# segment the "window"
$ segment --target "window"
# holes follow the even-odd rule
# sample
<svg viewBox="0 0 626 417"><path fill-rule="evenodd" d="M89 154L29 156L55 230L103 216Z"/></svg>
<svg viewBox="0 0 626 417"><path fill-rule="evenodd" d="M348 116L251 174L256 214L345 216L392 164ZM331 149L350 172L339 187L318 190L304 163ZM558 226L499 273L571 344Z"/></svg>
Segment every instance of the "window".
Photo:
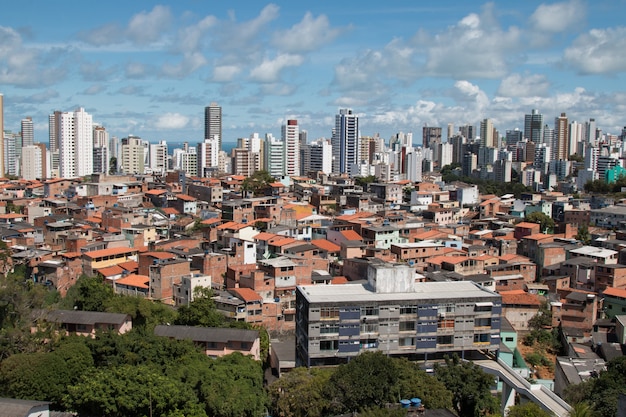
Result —
<svg viewBox="0 0 626 417"><path fill-rule="evenodd" d="M474 325L476 327L490 327L491 325L491 318L477 318L476 320L475 318Z"/></svg>
<svg viewBox="0 0 626 417"><path fill-rule="evenodd" d="M414 331L415 329L415 322L413 321L400 321L399 326L399 331Z"/></svg>
<svg viewBox="0 0 626 417"><path fill-rule="evenodd" d="M490 338L490 334L488 333L484 333L480 334L475 334L474 337L474 343L489 343Z"/></svg>
<svg viewBox="0 0 626 417"><path fill-rule="evenodd" d="M339 330L339 326L337 325L325 324L320 327L320 334L338 334Z"/></svg>
<svg viewBox="0 0 626 417"><path fill-rule="evenodd" d="M399 341L399 346L402 347L410 347L415 346L415 338L411 337L406 337L404 338L400 338Z"/></svg>
<svg viewBox="0 0 626 417"><path fill-rule="evenodd" d="M438 330L439 329L446 329L453 330L454 328L454 323L455 323L454 319L450 319L440 318L437 323Z"/></svg>
<svg viewBox="0 0 626 417"><path fill-rule="evenodd" d="M514 340L514 338L512 337L506 337L505 340L505 342L513 342Z"/></svg>
<svg viewBox="0 0 626 417"><path fill-rule="evenodd" d="M374 306L368 306L366 307L362 307L361 310L361 315L370 316L377 316L379 313L378 307Z"/></svg>
<svg viewBox="0 0 626 417"><path fill-rule="evenodd" d="M324 341L320 341L320 350L337 350L338 348L338 341L336 340L322 340Z"/></svg>
<svg viewBox="0 0 626 417"><path fill-rule="evenodd" d="M417 307L415 306L401 306L400 309L400 314L416 314L417 312Z"/></svg>
<svg viewBox="0 0 626 417"><path fill-rule="evenodd" d="M445 336L438 336L437 339L437 344L440 345L452 345L453 343L453 336L451 335L447 335Z"/></svg>
<svg viewBox="0 0 626 417"><path fill-rule="evenodd" d="M455 309L455 308L454 304L449 304L443 304L438 306L438 314L453 313L454 313Z"/></svg>
<svg viewBox="0 0 626 417"><path fill-rule="evenodd" d="M378 331L378 324L376 323L363 323L360 328L360 332L363 333L377 333Z"/></svg>
<svg viewBox="0 0 626 417"><path fill-rule="evenodd" d="M320 320L335 320L339 319L339 308L337 307L322 307L320 310Z"/></svg>

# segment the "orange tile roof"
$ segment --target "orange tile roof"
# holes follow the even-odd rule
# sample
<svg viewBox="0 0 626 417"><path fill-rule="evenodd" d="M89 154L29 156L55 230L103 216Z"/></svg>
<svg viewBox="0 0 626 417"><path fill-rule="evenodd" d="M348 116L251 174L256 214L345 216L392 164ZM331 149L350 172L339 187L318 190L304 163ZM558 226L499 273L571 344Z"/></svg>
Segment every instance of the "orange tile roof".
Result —
<svg viewBox="0 0 626 417"><path fill-rule="evenodd" d="M242 181L246 179L246 177L242 175L231 175L230 177L235 180L237 180Z"/></svg>
<svg viewBox="0 0 626 417"><path fill-rule="evenodd" d="M486 254L485 254L472 258L474 259L486 261L485 260L495 259L499 259L497 258L499 257Z"/></svg>
<svg viewBox="0 0 626 417"><path fill-rule="evenodd" d="M537 295L523 292L504 291L499 293L502 298L502 305L522 305L539 307L542 304Z"/></svg>
<svg viewBox="0 0 626 417"><path fill-rule="evenodd" d="M82 256L82 253L80 252L68 252L60 254L62 257L70 259L77 258Z"/></svg>
<svg viewBox="0 0 626 417"><path fill-rule="evenodd" d="M296 239L289 237L285 237L272 242L268 243L273 246L280 247L296 242Z"/></svg>
<svg viewBox="0 0 626 417"><path fill-rule="evenodd" d="M332 278L331 283L333 285L337 285L346 284L349 282L347 278L344 276L337 276Z"/></svg>
<svg viewBox="0 0 626 417"><path fill-rule="evenodd" d="M539 227L540 225L539 223L525 222L521 222L515 225L516 229L517 227L524 228Z"/></svg>
<svg viewBox="0 0 626 417"><path fill-rule="evenodd" d="M253 237L253 239L261 241L268 241L274 238L276 238L280 236L272 233L264 232L260 232Z"/></svg>
<svg viewBox="0 0 626 417"><path fill-rule="evenodd" d="M161 209L164 213L169 215L174 214L174 215L179 214L181 213L176 209L172 207L164 207L166 208L161 208Z"/></svg>
<svg viewBox="0 0 626 417"><path fill-rule="evenodd" d="M118 247L114 248L109 248L101 250L86 252L82 255L88 258L93 259L101 257L118 255L123 254L131 254L137 252L137 249L129 248Z"/></svg>
<svg viewBox="0 0 626 417"><path fill-rule="evenodd" d="M274 183L270 183L269 185L274 188L282 188L286 186L280 182L272 182Z"/></svg>
<svg viewBox="0 0 626 417"><path fill-rule="evenodd" d="M16 213L8 213L4 214L0 214L0 219L12 219L21 218L25 217L25 215Z"/></svg>
<svg viewBox="0 0 626 417"><path fill-rule="evenodd" d="M325 239L316 239L309 242L320 249L324 250L328 252L338 252L342 249L337 245Z"/></svg>
<svg viewBox="0 0 626 417"><path fill-rule="evenodd" d="M552 237L554 237L554 235L547 234L541 233L537 233L533 234L523 237L523 239L534 240L541 240L546 239Z"/></svg>
<svg viewBox="0 0 626 417"><path fill-rule="evenodd" d="M603 295L607 295L617 297L626 298L626 289L612 287L608 287L603 291Z"/></svg>
<svg viewBox="0 0 626 417"><path fill-rule="evenodd" d="M222 220L218 218L210 218L212 219L207 219L202 221L201 224L207 225L211 225L216 223L220 223Z"/></svg>
<svg viewBox="0 0 626 417"><path fill-rule="evenodd" d="M167 193L167 190L163 189L152 189L154 190L149 190L144 193L144 194L149 195L161 195Z"/></svg>
<svg viewBox="0 0 626 417"><path fill-rule="evenodd" d="M414 234L413 237L415 239L424 240L438 236L444 234L438 230L427 230L429 231L425 231L418 233Z"/></svg>
<svg viewBox="0 0 626 417"><path fill-rule="evenodd" d="M342 236L348 240L353 241L362 241L362 238L356 231L352 230L345 230L340 232Z"/></svg>
<svg viewBox="0 0 626 417"><path fill-rule="evenodd" d="M131 287L135 287L144 289L148 289L149 277L144 275L131 274L127 276L119 279L115 281L115 285L126 285Z"/></svg>
<svg viewBox="0 0 626 417"><path fill-rule="evenodd" d="M253 290L249 288L240 288L242 287L238 288L229 289L229 291L234 293L244 301L246 302L261 301L262 301L263 298Z"/></svg>
<svg viewBox="0 0 626 417"><path fill-rule="evenodd" d="M138 262L134 261L129 261L118 264L118 266L130 272L131 271L136 271L138 268Z"/></svg>
<svg viewBox="0 0 626 417"><path fill-rule="evenodd" d="M359 212L352 214L348 214L336 217L337 220L346 221L351 221L356 220L361 218L372 217L376 217L374 214L366 212Z"/></svg>
<svg viewBox="0 0 626 417"><path fill-rule="evenodd" d="M105 277L110 277L118 275L122 275L125 270L119 266L118 265L114 265L114 266L107 267L98 269L97 272Z"/></svg>
<svg viewBox="0 0 626 417"><path fill-rule="evenodd" d="M457 264L465 261L471 258L460 256L442 256L441 262L443 262L451 264ZM478 258L474 258L472 259L476 259Z"/></svg>
<svg viewBox="0 0 626 417"><path fill-rule="evenodd" d="M191 196L184 194L178 194L177 193L176 198L180 200L192 202L197 201L197 199Z"/></svg>
<svg viewBox="0 0 626 417"><path fill-rule="evenodd" d="M218 226L217 227L218 230L234 230L236 231L246 227L249 227L251 225L231 221L225 223Z"/></svg>

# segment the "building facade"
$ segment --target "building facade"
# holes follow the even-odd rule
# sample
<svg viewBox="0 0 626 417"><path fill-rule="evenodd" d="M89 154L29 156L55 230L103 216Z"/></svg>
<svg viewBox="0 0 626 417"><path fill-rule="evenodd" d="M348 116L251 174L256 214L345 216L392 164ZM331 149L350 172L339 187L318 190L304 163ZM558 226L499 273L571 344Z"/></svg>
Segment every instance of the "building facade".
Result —
<svg viewBox="0 0 626 417"><path fill-rule="evenodd" d="M481 350L498 351L500 343L501 297L497 294L468 281L415 283L414 269L405 264L386 264L368 266L368 285L348 284L337 286L298 286L296 292L296 359L299 364L309 366L329 365L343 363L362 352L376 350L382 351L390 355L416 357L424 359L437 357L444 353L458 352L462 357L468 352Z"/></svg>

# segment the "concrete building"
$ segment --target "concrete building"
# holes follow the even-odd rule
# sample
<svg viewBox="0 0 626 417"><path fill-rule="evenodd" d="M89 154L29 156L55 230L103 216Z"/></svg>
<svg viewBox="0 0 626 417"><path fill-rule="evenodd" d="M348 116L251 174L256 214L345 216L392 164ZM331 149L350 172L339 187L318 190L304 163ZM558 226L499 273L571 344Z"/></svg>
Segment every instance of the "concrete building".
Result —
<svg viewBox="0 0 626 417"><path fill-rule="evenodd" d="M122 139L122 148L121 171L128 174L143 174L145 166L144 163L144 146L142 140L138 137L134 136L130 136Z"/></svg>
<svg viewBox="0 0 626 417"><path fill-rule="evenodd" d="M293 119L289 119L285 125L283 125L281 130L282 140L284 144L284 175L291 176L295 176L300 175L300 149L299 128L297 120Z"/></svg>
<svg viewBox="0 0 626 417"><path fill-rule="evenodd" d="M222 149L222 108L216 103L212 102L209 106L205 107L205 128L204 139L217 139L217 149L218 151Z"/></svg>
<svg viewBox="0 0 626 417"><path fill-rule="evenodd" d="M369 265L367 273L368 284L298 286L296 293L296 329L297 363L308 366L326 365L342 363L364 351L379 350L391 355L435 357L444 353L458 352L462 356L473 351L483 350L498 351L500 343L501 297L469 281L415 283L415 270L405 264L382 263Z"/></svg>
<svg viewBox="0 0 626 417"><path fill-rule="evenodd" d="M59 153L59 176L65 178L72 178L85 176L93 173L93 125L92 116L86 112L82 107L73 112L55 113L49 117L54 120L54 126L49 127L56 130L54 135L58 145Z"/></svg>
<svg viewBox="0 0 626 417"><path fill-rule="evenodd" d="M332 142L333 162L333 173L351 173L360 162L359 157L360 153L359 138L360 134L359 129L359 119L352 109L340 109L339 113L335 117L335 127L333 131L331 142Z"/></svg>

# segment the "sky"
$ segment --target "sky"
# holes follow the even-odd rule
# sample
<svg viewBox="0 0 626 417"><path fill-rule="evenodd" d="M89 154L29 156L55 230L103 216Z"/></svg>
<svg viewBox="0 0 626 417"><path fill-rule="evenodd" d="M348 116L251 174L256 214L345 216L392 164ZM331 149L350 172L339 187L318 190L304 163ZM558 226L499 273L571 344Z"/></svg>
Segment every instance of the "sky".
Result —
<svg viewBox="0 0 626 417"><path fill-rule="evenodd" d="M518 1L345 1L286 2L181 0L173 2L125 1L90 2L69 0L58 2L22 0L4 3L0 17L0 94L4 95L5 130L19 132L21 118L33 117L36 142L48 142L48 115L55 110L72 111L81 106L114 137L135 135L152 142L201 142L204 135L204 107L216 101L223 110L223 142L233 142L252 133L280 135L281 124L294 117L311 140L331 136L335 116L340 108L351 108L359 117L361 135L379 135L387 139L397 132L413 132L414 143L421 143L422 126L475 125L489 117L502 135L507 129L523 128L524 115L538 108L549 125L563 112L580 123L594 117L602 132L619 134L626 121L626 0L575 0L560 2Z"/></svg>

